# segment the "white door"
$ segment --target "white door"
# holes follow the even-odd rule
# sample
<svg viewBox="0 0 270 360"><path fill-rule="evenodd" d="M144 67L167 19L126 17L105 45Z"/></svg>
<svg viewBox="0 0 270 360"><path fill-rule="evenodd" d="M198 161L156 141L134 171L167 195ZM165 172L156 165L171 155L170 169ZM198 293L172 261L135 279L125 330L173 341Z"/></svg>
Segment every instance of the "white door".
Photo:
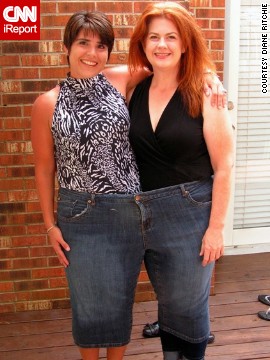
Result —
<svg viewBox="0 0 270 360"><path fill-rule="evenodd" d="M233 187L233 193L226 231L226 254L270 251L270 81L269 77L270 71L270 5L269 1L249 0L226 0L225 51L224 84L228 91L228 100L233 102L235 108L229 112L236 127L236 148L235 179Z"/></svg>

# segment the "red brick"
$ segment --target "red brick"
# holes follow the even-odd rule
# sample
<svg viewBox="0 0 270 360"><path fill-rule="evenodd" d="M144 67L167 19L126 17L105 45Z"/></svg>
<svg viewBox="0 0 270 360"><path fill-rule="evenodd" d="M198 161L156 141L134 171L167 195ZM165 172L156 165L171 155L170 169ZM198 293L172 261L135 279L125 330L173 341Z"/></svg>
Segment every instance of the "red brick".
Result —
<svg viewBox="0 0 270 360"><path fill-rule="evenodd" d="M12 261L10 260L0 260L0 270L7 270L12 268ZM1 229L0 231L1 233Z"/></svg>
<svg viewBox="0 0 270 360"><path fill-rule="evenodd" d="M22 156L20 155L5 155L3 158L3 156L1 157L0 155L0 166L4 166L6 165L10 166L15 165L20 165L22 162ZM1 131L0 133L1 135Z"/></svg>
<svg viewBox="0 0 270 360"><path fill-rule="evenodd" d="M4 56L0 56L0 66L20 66L20 57L17 55L2 55Z"/></svg>
<svg viewBox="0 0 270 360"><path fill-rule="evenodd" d="M62 40L62 36L61 29L45 29L41 28L40 35L41 40Z"/></svg>
<svg viewBox="0 0 270 360"><path fill-rule="evenodd" d="M13 304L1 304L0 302L0 313L16 312L15 311L15 305Z"/></svg>
<svg viewBox="0 0 270 360"><path fill-rule="evenodd" d="M7 169L7 176L10 177L33 177L35 173L35 170L33 166L24 166L22 167L14 167Z"/></svg>
<svg viewBox="0 0 270 360"><path fill-rule="evenodd" d="M8 214L14 212L25 212L25 203L12 203L8 202L10 203L0 203L0 212L2 213L6 213Z"/></svg>
<svg viewBox="0 0 270 360"><path fill-rule="evenodd" d="M10 225L14 224L18 225L21 224L25 224L32 223L30 224L40 223L42 220L42 215L40 214L10 214L8 217L8 224Z"/></svg>
<svg viewBox="0 0 270 360"><path fill-rule="evenodd" d="M55 309L66 309L71 307L70 302L70 300L68 299L61 300L63 299L59 300L53 300L52 303L52 308Z"/></svg>
<svg viewBox="0 0 270 360"><path fill-rule="evenodd" d="M58 3L59 14L66 13L70 14L70 16L74 13L80 10L86 10L91 11L96 10L95 7L95 2L93 1L78 2L74 1L64 1L62 2L58 2Z"/></svg>
<svg viewBox="0 0 270 360"><path fill-rule="evenodd" d="M6 190L18 190L23 188L23 179L0 179L0 189L5 191Z"/></svg>
<svg viewBox="0 0 270 360"><path fill-rule="evenodd" d="M36 200L37 198L37 194L35 190L25 190L23 191L15 191L9 192L8 197L9 197L9 201L16 201L14 202L20 201L18 202L23 201Z"/></svg>
<svg viewBox="0 0 270 360"><path fill-rule="evenodd" d="M0 117L3 118L7 118L16 116L19 117L22 115L21 107L17 106L4 106L0 107Z"/></svg>
<svg viewBox="0 0 270 360"><path fill-rule="evenodd" d="M204 32L204 36L209 40L213 39L217 40L215 39L224 39L224 31L220 30L205 30Z"/></svg>
<svg viewBox="0 0 270 360"><path fill-rule="evenodd" d="M32 300L32 292L28 291L23 292L22 290L21 292L17 292L16 294L17 300L17 302L24 301L28 301Z"/></svg>
<svg viewBox="0 0 270 360"><path fill-rule="evenodd" d="M58 55L52 54L45 54L43 55L22 55L21 59L22 65L23 66L35 66L33 67L40 66L55 66L59 64L59 60Z"/></svg>
<svg viewBox="0 0 270 360"><path fill-rule="evenodd" d="M5 293L1 294L0 292L0 303L9 303L13 302L12 303L16 301L16 294L14 293Z"/></svg>
<svg viewBox="0 0 270 360"><path fill-rule="evenodd" d="M224 19L225 13L225 9L216 9L213 8L209 9L197 9L196 12L196 17L199 18L209 18Z"/></svg>
<svg viewBox="0 0 270 360"><path fill-rule="evenodd" d="M16 234L20 234L22 235L26 233L26 229L25 226L21 226L14 225L10 226L2 226L0 229L0 236L12 236Z"/></svg>
<svg viewBox="0 0 270 360"><path fill-rule="evenodd" d="M23 112L23 116L29 116L27 117L31 116L32 108L32 104L30 105L24 105L22 106Z"/></svg>
<svg viewBox="0 0 270 360"><path fill-rule="evenodd" d="M142 292L144 293L138 292L140 293L136 293L135 297L135 301L137 302L152 301L156 300L156 296L154 292Z"/></svg>
<svg viewBox="0 0 270 360"><path fill-rule="evenodd" d="M3 80L12 79L10 80L19 79L38 79L39 77L39 70L36 68L24 68L20 67L18 68L10 68L12 69L6 68L8 69L4 68L2 70L2 78Z"/></svg>
<svg viewBox="0 0 270 360"><path fill-rule="evenodd" d="M225 8L225 0L212 0L212 6L215 7L220 7Z"/></svg>
<svg viewBox="0 0 270 360"><path fill-rule="evenodd" d="M41 247L35 247L30 249L30 257L35 257L50 256L54 256L55 254L54 250L52 246L46 246L48 247L43 246Z"/></svg>
<svg viewBox="0 0 270 360"><path fill-rule="evenodd" d="M24 135L22 131L1 131L0 134L0 140L5 141L18 141L23 140Z"/></svg>
<svg viewBox="0 0 270 360"><path fill-rule="evenodd" d="M14 249L16 248L13 248L9 249L0 249L0 258L5 259L19 258L24 257L29 257L29 250L26 248L20 248Z"/></svg>
<svg viewBox="0 0 270 360"><path fill-rule="evenodd" d="M47 240L46 236L42 235L36 236L29 236L29 235L22 238L23 237L16 237L12 238L12 240L14 247L21 246L43 246L47 244Z"/></svg>
<svg viewBox="0 0 270 360"><path fill-rule="evenodd" d="M7 169L1 168L0 169L0 178L3 178L7 176ZM0 153L2 153L3 155L3 150L1 150L5 147L4 144L0 144Z"/></svg>
<svg viewBox="0 0 270 360"><path fill-rule="evenodd" d="M109 62L109 64L115 64L113 65L122 64L126 64L127 62L128 54L124 53L119 53L117 54L111 54Z"/></svg>
<svg viewBox="0 0 270 360"><path fill-rule="evenodd" d="M11 130L17 129L16 130L20 129L24 130L22 129L30 128L31 124L31 122L29 118L19 117L21 118L8 118L3 120L3 124L4 124L2 129Z"/></svg>
<svg viewBox="0 0 270 360"><path fill-rule="evenodd" d="M40 278L50 278L59 277L63 277L65 274L64 268L61 266L62 267L55 268L37 269L33 269L32 275L33 277L33 279Z"/></svg>
<svg viewBox="0 0 270 360"><path fill-rule="evenodd" d="M41 68L40 71L41 78L46 79L63 79L66 77L68 70L67 66L63 67L45 68ZM57 85L58 81L55 81L55 85Z"/></svg>
<svg viewBox="0 0 270 360"><path fill-rule="evenodd" d="M222 51L211 51L211 56L214 61L223 61L224 57L224 52Z"/></svg>
<svg viewBox="0 0 270 360"><path fill-rule="evenodd" d="M2 249L7 248L11 248L12 246L12 241L11 237L0 237L0 248Z"/></svg>
<svg viewBox="0 0 270 360"><path fill-rule="evenodd" d="M99 1L97 5L97 10L101 11L107 14L110 13L114 13L112 14L119 13L132 13L133 8L132 7L132 3L130 2L123 2L111 1L107 2Z"/></svg>
<svg viewBox="0 0 270 360"><path fill-rule="evenodd" d="M26 204L26 208L27 212L40 212L41 209L39 201L34 202L33 200L33 202L29 202Z"/></svg>
<svg viewBox="0 0 270 360"><path fill-rule="evenodd" d="M27 301L19 303L16 303L16 311L24 311L41 310L48 310L52 309L52 301L44 300L40 300L42 301Z"/></svg>
<svg viewBox="0 0 270 360"><path fill-rule="evenodd" d="M209 29L210 27L210 20L208 19L199 19L198 18L197 23L202 29Z"/></svg>
<svg viewBox="0 0 270 360"><path fill-rule="evenodd" d="M33 272L36 271L35 269L43 267L46 267L47 263L46 258L38 258L30 259L24 258L26 259L14 259L13 261L13 265L14 269L33 269ZM34 277L32 278L38 278L36 277L32 276ZM40 271L39 269L38 271Z"/></svg>
<svg viewBox="0 0 270 360"><path fill-rule="evenodd" d="M49 282L49 286L50 288L54 288L67 287L68 286L67 281L68 280L64 277L62 278L58 278L50 279Z"/></svg>
<svg viewBox="0 0 270 360"><path fill-rule="evenodd" d="M130 26L132 27L136 25L138 19L138 15L128 14L117 14L113 16L113 20L114 30L116 29L116 26Z"/></svg>
<svg viewBox="0 0 270 360"><path fill-rule="evenodd" d="M64 28L70 17L70 15L57 15L53 16L50 15L46 16L42 16L42 26L45 27L60 27Z"/></svg>
<svg viewBox="0 0 270 360"><path fill-rule="evenodd" d="M58 258L55 254L55 256L48 258L48 266L53 267L61 266L60 265L60 263Z"/></svg>
<svg viewBox="0 0 270 360"><path fill-rule="evenodd" d="M27 231L28 235L34 235L32 234L39 235L45 232L44 224L43 223L41 224L29 224L27 228Z"/></svg>
<svg viewBox="0 0 270 360"><path fill-rule="evenodd" d="M63 46L63 42L61 41L41 41L39 45L39 53L46 53L46 54L51 52L56 53L62 53L64 50Z"/></svg>
<svg viewBox="0 0 270 360"><path fill-rule="evenodd" d="M211 43L211 49L216 50L224 50L224 40L212 40Z"/></svg>
<svg viewBox="0 0 270 360"><path fill-rule="evenodd" d="M114 28L115 36L118 38L128 38L128 40L131 36L133 32L133 29L131 28Z"/></svg>
<svg viewBox="0 0 270 360"><path fill-rule="evenodd" d="M147 273L145 271L141 271L139 277L138 281L141 282L149 281L149 279Z"/></svg>
<svg viewBox="0 0 270 360"><path fill-rule="evenodd" d="M211 20L211 29L213 29L224 30L225 26L225 21L223 20Z"/></svg>
<svg viewBox="0 0 270 360"><path fill-rule="evenodd" d="M210 7L211 5L211 0L190 0L189 3L190 3L190 7L201 8Z"/></svg>
<svg viewBox="0 0 270 360"><path fill-rule="evenodd" d="M33 300L53 299L64 298L66 297L66 294L65 289L53 289L49 290L39 291L33 292Z"/></svg>
<svg viewBox="0 0 270 360"><path fill-rule="evenodd" d="M55 87L55 80L48 80L46 81L37 81L39 82L33 81L24 81L21 83L23 92L44 92L49 90Z"/></svg>
<svg viewBox="0 0 270 360"><path fill-rule="evenodd" d="M134 12L139 14L142 13L142 12L149 3L148 1L135 1L134 4ZM189 2L182 0L184 1L175 1L180 4L186 8L188 9L189 7ZM155 2L154 0L153 2ZM158 2L157 0L156 2Z"/></svg>
<svg viewBox="0 0 270 360"><path fill-rule="evenodd" d="M37 41L30 41L32 42L24 41L13 41L11 42L7 42L3 43L3 53L6 54L10 53L11 54L33 53L34 53L38 52L39 48L39 42Z"/></svg>
<svg viewBox="0 0 270 360"><path fill-rule="evenodd" d="M40 6L41 17L44 14L50 13L54 16L56 12L57 8L57 2L55 1L51 2L47 2L41 1Z"/></svg>
<svg viewBox="0 0 270 360"><path fill-rule="evenodd" d="M137 292L140 292L153 291L153 288L149 280L148 282L138 283L136 289Z"/></svg>
<svg viewBox="0 0 270 360"><path fill-rule="evenodd" d="M21 86L21 82L17 81L4 81L0 83L0 92L9 92L13 93L20 92L22 91Z"/></svg>
<svg viewBox="0 0 270 360"><path fill-rule="evenodd" d="M31 270L14 270L10 271L1 271L1 279L2 281L15 280L13 281L20 280L24 280L31 279Z"/></svg>
<svg viewBox="0 0 270 360"><path fill-rule="evenodd" d="M27 280L29 281L19 281L14 283L15 292L16 291L25 291L40 290L46 288L48 288L48 280L37 280L31 281Z"/></svg>
<svg viewBox="0 0 270 360"><path fill-rule="evenodd" d="M0 291L3 292L8 292L13 291L14 287L13 288L13 283L11 282L2 282L4 283L0 283Z"/></svg>

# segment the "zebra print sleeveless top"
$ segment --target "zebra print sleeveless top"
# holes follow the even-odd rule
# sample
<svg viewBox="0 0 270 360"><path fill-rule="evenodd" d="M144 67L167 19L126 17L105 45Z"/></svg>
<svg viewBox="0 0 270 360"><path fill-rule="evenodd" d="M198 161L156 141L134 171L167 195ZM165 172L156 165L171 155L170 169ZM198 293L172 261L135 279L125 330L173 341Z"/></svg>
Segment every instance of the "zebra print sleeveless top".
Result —
<svg viewBox="0 0 270 360"><path fill-rule="evenodd" d="M111 85L103 74L87 79L77 79L69 77L60 84L60 89L53 117L52 130L54 142L58 181L61 187L73 190L100 194L117 193L135 193L140 191L139 176L134 155L129 142L129 136L130 120L124 97Z"/></svg>

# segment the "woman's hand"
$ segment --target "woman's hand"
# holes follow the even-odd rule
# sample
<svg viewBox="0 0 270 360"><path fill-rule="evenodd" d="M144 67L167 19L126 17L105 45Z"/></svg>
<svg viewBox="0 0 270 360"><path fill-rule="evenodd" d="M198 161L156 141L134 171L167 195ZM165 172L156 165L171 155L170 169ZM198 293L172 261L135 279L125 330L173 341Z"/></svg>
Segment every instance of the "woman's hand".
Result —
<svg viewBox="0 0 270 360"><path fill-rule="evenodd" d="M225 108L227 105L227 92L223 85L216 74L211 72L206 72L204 75L205 82L204 83L204 92L206 96L210 96L211 94L211 106L219 108L219 109L223 107Z"/></svg>
<svg viewBox="0 0 270 360"><path fill-rule="evenodd" d="M217 260L222 256L224 255L224 240L223 231L221 230L208 228L204 236L202 241L202 245L200 253L200 256L204 256L203 257L202 265L205 266Z"/></svg>
<svg viewBox="0 0 270 360"><path fill-rule="evenodd" d="M70 251L70 247L69 246L64 240L62 236L62 234L60 230L57 226L55 226L49 231L48 235L49 239L60 262L64 267L66 267L70 264L69 263L63 251L64 248L66 251Z"/></svg>

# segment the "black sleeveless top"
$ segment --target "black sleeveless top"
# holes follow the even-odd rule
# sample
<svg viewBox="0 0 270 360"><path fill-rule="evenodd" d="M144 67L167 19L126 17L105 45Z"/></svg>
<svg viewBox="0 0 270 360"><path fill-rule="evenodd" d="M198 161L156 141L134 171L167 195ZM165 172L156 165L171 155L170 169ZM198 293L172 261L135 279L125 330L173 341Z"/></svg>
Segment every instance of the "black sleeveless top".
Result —
<svg viewBox="0 0 270 360"><path fill-rule="evenodd" d="M140 191L139 176L134 154L130 145L129 138L130 120L124 97L108 81L102 73L90 79L77 79L69 77L60 84L61 88L57 101L53 117L52 130L54 141L58 180L61 187L77 191L85 191L100 194L118 193L131 194Z"/></svg>
<svg viewBox="0 0 270 360"><path fill-rule="evenodd" d="M202 115L196 118L189 116L183 104L181 96L177 89L165 109L154 132L151 124L148 105L149 91L152 79L152 75L139 84L135 89L130 102L129 108L131 120L130 135L131 144L134 150L140 175L142 190L146 191L176 185L182 183L205 179L211 177L213 172L206 144L203 135L203 119Z"/></svg>

